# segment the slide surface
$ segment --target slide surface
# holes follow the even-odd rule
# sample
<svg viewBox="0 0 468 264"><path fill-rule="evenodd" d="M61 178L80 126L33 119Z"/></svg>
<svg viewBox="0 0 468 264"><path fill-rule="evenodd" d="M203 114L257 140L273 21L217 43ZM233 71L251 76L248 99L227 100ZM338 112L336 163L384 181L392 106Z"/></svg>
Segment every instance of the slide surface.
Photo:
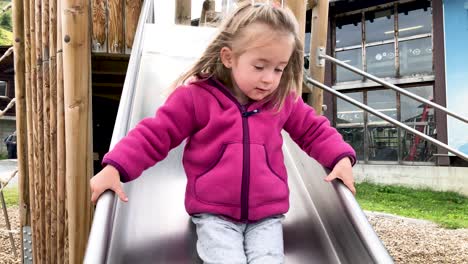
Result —
<svg viewBox="0 0 468 264"><path fill-rule="evenodd" d="M171 151L166 159L144 172L142 176L123 186L129 198L129 203L119 202L110 191L104 194L97 205L84 263L201 263L196 252L196 237L195 228L184 209L184 197L186 180L181 160L184 143L180 145ZM392 263L392 259L376 235L350 192L339 182L327 183L323 181L326 171L315 161L302 152L284 132L284 156L289 178L291 207L284 220L284 231L286 263ZM165 90L178 75L190 66L201 53L215 33L216 29L180 26L160 27L153 24L143 24L140 53L133 53L129 67L137 67L136 74L132 81L132 85L124 90L113 138L113 144L140 120L145 117L154 115L155 111L166 100Z"/></svg>

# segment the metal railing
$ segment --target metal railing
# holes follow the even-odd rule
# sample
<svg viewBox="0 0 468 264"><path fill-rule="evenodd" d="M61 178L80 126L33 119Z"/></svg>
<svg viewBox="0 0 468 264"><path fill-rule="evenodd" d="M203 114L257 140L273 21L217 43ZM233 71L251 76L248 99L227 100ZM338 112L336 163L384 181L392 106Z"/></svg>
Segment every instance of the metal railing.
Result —
<svg viewBox="0 0 468 264"><path fill-rule="evenodd" d="M465 154L451 147L444 143L408 126L401 122L386 115L339 92L309 77L305 71L304 73L304 79L307 84L311 84L328 92L378 117L407 131L421 137L430 142L446 150L467 161L468 161L468 155ZM449 115L458 119L468 124L468 118L464 117L453 112L444 107L423 98L398 87L377 77L363 71L347 64L337 59L325 54L325 48L319 48L316 61L319 66L324 66L324 60L328 60L336 64L376 82L384 86L394 90L418 101L431 106L444 112Z"/></svg>
<svg viewBox="0 0 468 264"><path fill-rule="evenodd" d="M130 113L133 107L133 100L137 76L140 64L140 59L142 52L143 33L145 24L154 22L154 13L153 11L154 1L145 0L142 8L134 40L123 89L114 129L111 141L111 149L127 133L129 125L129 118L128 113ZM99 239L89 239L84 259L84 263L106 263L106 259L113 229L113 217L117 201L114 192L108 191L102 194L97 203L92 226L89 237Z"/></svg>

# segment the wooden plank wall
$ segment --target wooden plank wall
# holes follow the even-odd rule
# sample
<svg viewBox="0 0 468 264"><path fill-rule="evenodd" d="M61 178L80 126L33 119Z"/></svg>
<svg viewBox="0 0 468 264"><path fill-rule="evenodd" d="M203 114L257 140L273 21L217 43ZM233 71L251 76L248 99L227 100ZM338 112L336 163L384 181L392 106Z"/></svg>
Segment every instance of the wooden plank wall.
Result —
<svg viewBox="0 0 468 264"><path fill-rule="evenodd" d="M143 2L142 0L92 0L92 52L97 53L122 54L130 54L137 25L139 16Z"/></svg>

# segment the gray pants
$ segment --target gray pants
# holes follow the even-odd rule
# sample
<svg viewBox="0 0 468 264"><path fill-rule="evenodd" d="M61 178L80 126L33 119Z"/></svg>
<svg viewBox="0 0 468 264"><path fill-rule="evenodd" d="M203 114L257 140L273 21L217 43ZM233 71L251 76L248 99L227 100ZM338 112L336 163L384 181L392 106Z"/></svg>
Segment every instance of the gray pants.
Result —
<svg viewBox="0 0 468 264"><path fill-rule="evenodd" d="M210 214L198 214L191 217L195 224L198 237L197 244L197 251L200 258L207 264L216 264L220 263L227 264L242 264L246 263L253 264L269 264L284 263L283 236L281 222L284 216L276 216L264 219L258 222L245 224L231 221L222 217Z"/></svg>

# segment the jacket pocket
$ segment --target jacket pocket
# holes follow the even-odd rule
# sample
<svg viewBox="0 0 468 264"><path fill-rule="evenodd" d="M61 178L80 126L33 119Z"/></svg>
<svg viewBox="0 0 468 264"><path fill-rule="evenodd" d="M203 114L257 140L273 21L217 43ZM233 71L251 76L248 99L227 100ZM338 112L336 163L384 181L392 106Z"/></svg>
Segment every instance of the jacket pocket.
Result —
<svg viewBox="0 0 468 264"><path fill-rule="evenodd" d="M197 199L202 202L215 205L234 206L240 206L240 198L242 175L242 159L243 147L242 143L231 143L223 145L217 158L215 158L212 164L207 170L207 171L198 176L195 181L195 194Z"/></svg>
<svg viewBox="0 0 468 264"><path fill-rule="evenodd" d="M286 172L283 164L274 167L281 168L281 171L276 172L271 166L268 153L264 145L258 144L250 144L251 151L250 172L250 187L249 204L251 208L288 199L289 193L286 177ZM280 155L280 153L272 153L272 155Z"/></svg>

